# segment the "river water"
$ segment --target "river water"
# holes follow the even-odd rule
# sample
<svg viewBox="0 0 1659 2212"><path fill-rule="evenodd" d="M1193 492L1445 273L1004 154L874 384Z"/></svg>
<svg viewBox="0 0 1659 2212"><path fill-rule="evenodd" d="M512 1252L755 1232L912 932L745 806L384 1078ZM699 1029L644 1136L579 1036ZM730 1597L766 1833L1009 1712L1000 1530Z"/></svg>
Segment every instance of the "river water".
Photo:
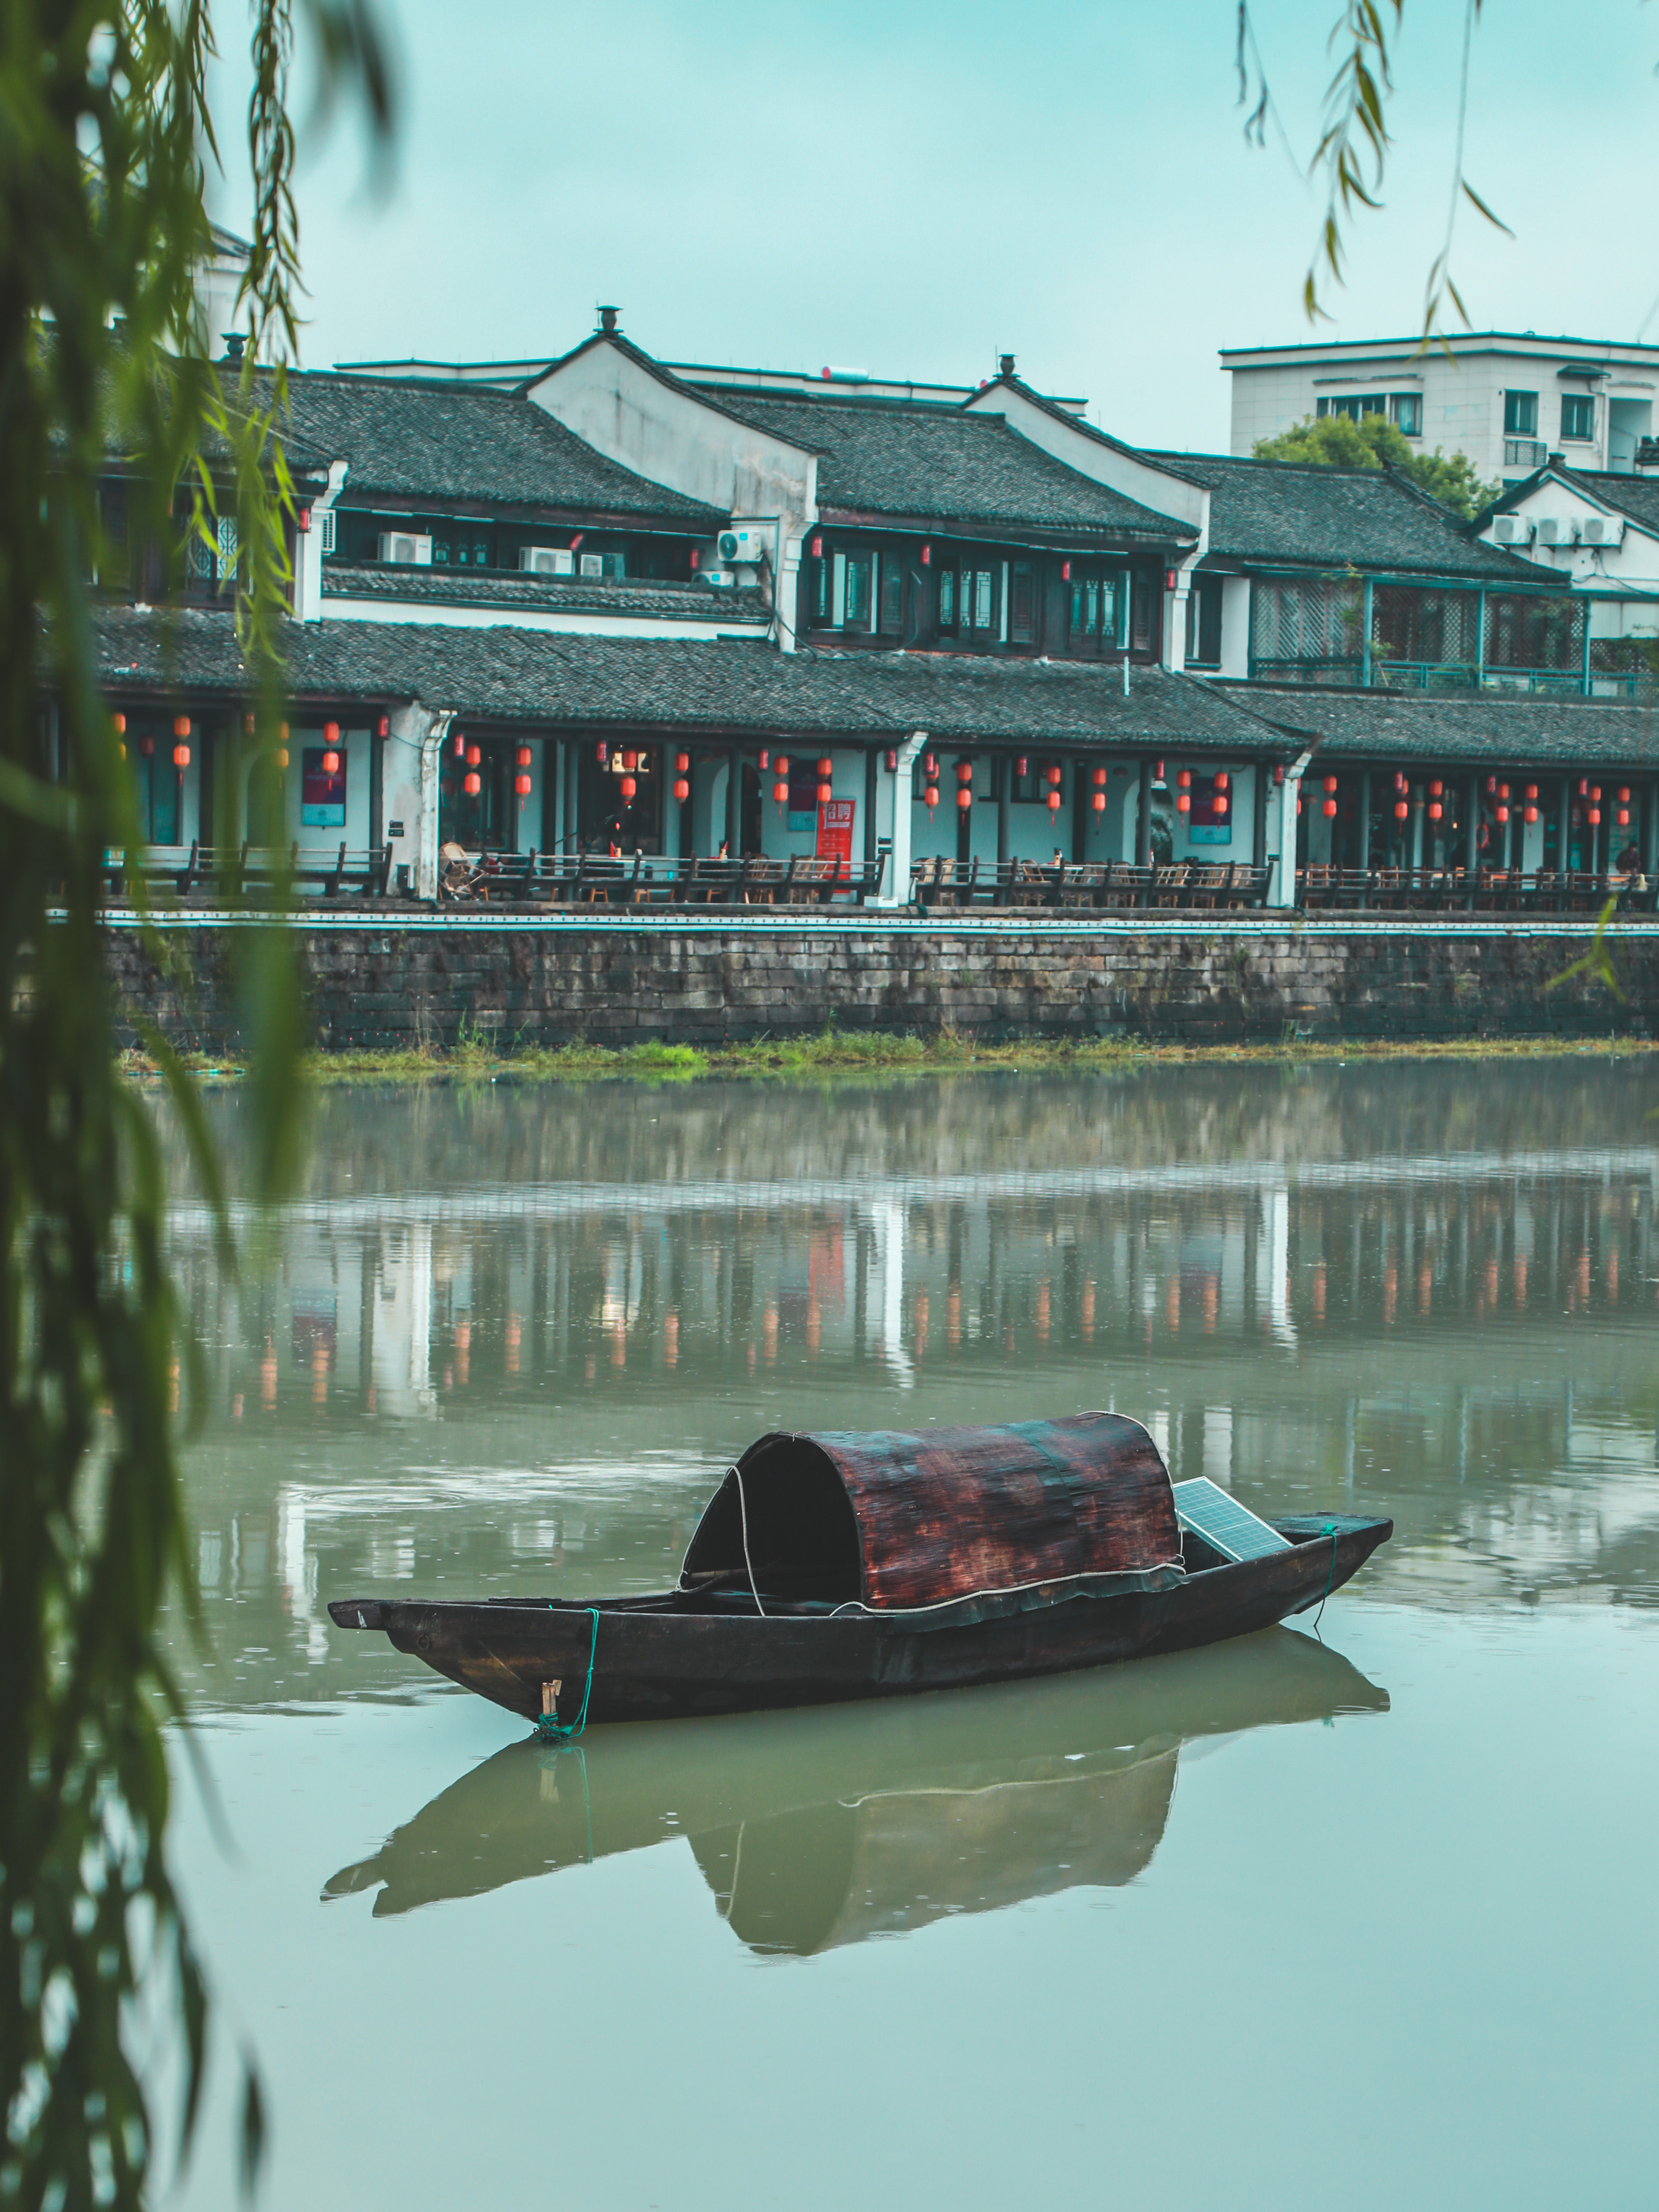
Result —
<svg viewBox="0 0 1659 2212"><path fill-rule="evenodd" d="M228 2203L234 2048L256 2051L273 2121L268 2207L476 2206L506 2198L599 2209L1141 2202L1162 2207L1650 2204L1655 2200L1659 1690L1659 1087L1639 1061L1231 1066L851 1084L331 1091L319 1101L307 1188L232 1289L180 1176L173 1234L209 1380L188 1476L210 1649L173 1635L229 1841L181 1762L174 1854L219 2000L209 2116L182 2202ZM1145 1419L1178 1476L1207 1474L1257 1510L1388 1512L1397 1534L1322 1618L1206 1652L1018 1686L791 1716L605 1729L562 1752L368 1636L331 1627L331 1596L639 1591L672 1582L699 1509L744 1443L769 1428L997 1421L1105 1405ZM240 1102L215 1107L234 1150Z"/></svg>

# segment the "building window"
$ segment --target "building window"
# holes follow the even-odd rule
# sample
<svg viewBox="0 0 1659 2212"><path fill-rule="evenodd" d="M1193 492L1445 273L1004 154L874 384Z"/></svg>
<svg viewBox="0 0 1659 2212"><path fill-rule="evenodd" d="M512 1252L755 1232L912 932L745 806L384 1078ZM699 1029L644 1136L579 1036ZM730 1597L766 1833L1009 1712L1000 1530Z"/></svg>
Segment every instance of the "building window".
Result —
<svg viewBox="0 0 1659 2212"><path fill-rule="evenodd" d="M1036 572L1033 563L1016 561L1011 567L1008 641L1013 644L1029 644L1035 640L1036 627Z"/></svg>
<svg viewBox="0 0 1659 2212"><path fill-rule="evenodd" d="M1594 436L1594 398L1591 394L1564 393L1561 401L1560 435L1563 441L1591 441Z"/></svg>
<svg viewBox="0 0 1659 2212"><path fill-rule="evenodd" d="M939 573L939 628L942 630L954 629L956 619L956 572L951 568L945 568Z"/></svg>
<svg viewBox="0 0 1659 2212"><path fill-rule="evenodd" d="M883 634L897 635L902 629L904 592L904 569L902 556L890 553L881 556L879 600L879 629Z"/></svg>
<svg viewBox="0 0 1659 2212"><path fill-rule="evenodd" d="M869 628L871 623L872 556L866 554L848 554L846 562L845 582L844 625L848 628Z"/></svg>
<svg viewBox="0 0 1659 2212"><path fill-rule="evenodd" d="M1194 578L1188 601L1187 658L1189 665L1199 667L1218 667L1221 656L1221 607L1222 585L1220 578Z"/></svg>
<svg viewBox="0 0 1659 2212"><path fill-rule="evenodd" d="M1357 422L1367 416L1386 416L1389 404L1384 394L1376 394L1321 398L1316 402L1316 415L1320 417L1329 416L1345 416Z"/></svg>
<svg viewBox="0 0 1659 2212"><path fill-rule="evenodd" d="M808 622L810 627L826 627L830 625L831 608L831 572L830 562L821 555L809 559L807 586Z"/></svg>
<svg viewBox="0 0 1659 2212"><path fill-rule="evenodd" d="M1129 578L1127 571L1087 569L1073 562L1071 587L1071 639L1073 649L1121 650L1127 645L1128 630Z"/></svg>
<svg viewBox="0 0 1659 2212"><path fill-rule="evenodd" d="M1506 437L1532 439L1536 437L1538 424L1538 392L1510 390L1504 394L1504 434Z"/></svg>
<svg viewBox="0 0 1659 2212"><path fill-rule="evenodd" d="M994 572L991 568L963 568L959 571L942 570L939 577L939 629L944 631L954 629L960 638L988 638L994 629L995 611Z"/></svg>
<svg viewBox="0 0 1659 2212"><path fill-rule="evenodd" d="M1390 396L1389 403L1389 417L1394 425L1407 437L1418 437L1422 434L1422 396L1417 393L1400 393Z"/></svg>

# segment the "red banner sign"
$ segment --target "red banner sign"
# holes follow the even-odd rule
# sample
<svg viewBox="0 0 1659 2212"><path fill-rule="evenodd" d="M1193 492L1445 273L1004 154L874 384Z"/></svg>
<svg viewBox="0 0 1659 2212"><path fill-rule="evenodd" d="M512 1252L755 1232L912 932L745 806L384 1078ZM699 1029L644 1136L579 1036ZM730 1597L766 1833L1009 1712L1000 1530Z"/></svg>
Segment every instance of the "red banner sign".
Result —
<svg viewBox="0 0 1659 2212"><path fill-rule="evenodd" d="M838 862L837 873L844 878L850 875L856 802L851 799L826 800L818 805L816 849L816 857L833 859Z"/></svg>

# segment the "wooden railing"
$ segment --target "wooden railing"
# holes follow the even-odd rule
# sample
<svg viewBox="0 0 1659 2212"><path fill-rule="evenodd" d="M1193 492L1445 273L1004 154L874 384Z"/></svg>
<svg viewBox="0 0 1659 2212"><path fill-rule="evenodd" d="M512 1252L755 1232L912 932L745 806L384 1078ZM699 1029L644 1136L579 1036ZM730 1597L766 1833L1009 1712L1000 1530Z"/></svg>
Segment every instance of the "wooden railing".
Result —
<svg viewBox="0 0 1659 2212"><path fill-rule="evenodd" d="M1521 915L1597 915L1611 898L1621 912L1653 913L1659 879L1639 872L1530 871L1418 868L1364 869L1311 866L1297 872L1297 906L1308 911L1400 913L1451 918L1470 913Z"/></svg>
<svg viewBox="0 0 1659 2212"><path fill-rule="evenodd" d="M105 853L105 885L113 899L126 897L135 878L142 879L149 893L238 901L252 893L274 890L285 880L294 888L331 899L343 894L384 898L388 895L392 866L392 846L354 851L343 842L338 847L306 852L295 842L286 854L244 842L240 848L215 848L193 841L184 865L149 847L135 855L116 848Z"/></svg>
<svg viewBox="0 0 1659 2212"><path fill-rule="evenodd" d="M926 908L974 907L1060 909L1242 908L1264 906L1271 877L1270 866L1184 862L1143 866L1126 862L1044 864L1021 861L958 863L947 859L928 859L912 864L912 900Z"/></svg>

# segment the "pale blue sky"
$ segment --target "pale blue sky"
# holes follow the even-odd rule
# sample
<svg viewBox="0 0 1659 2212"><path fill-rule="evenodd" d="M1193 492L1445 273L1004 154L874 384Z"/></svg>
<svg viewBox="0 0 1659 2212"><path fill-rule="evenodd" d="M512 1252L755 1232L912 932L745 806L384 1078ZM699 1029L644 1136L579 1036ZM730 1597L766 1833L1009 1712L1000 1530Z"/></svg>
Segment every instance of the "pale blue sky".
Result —
<svg viewBox="0 0 1659 2212"><path fill-rule="evenodd" d="M401 52L403 120L392 184L372 195L349 131L305 161L300 198L312 308L307 365L363 356L554 355L588 333L598 301L619 302L626 331L661 357L815 369L829 361L925 380L986 375L1006 349L1040 387L1087 396L1102 426L1143 442L1225 447L1228 399L1218 348L1305 337L1298 294L1320 209L1279 143L1247 149L1234 100L1232 0L1053 0L1041 10L988 0L735 7L729 0L494 0L465 14L433 0L381 0ZM1487 0L1475 47L1468 173L1518 234L1510 241L1464 211L1455 263L1475 326L1632 338L1659 295L1659 253L1651 219L1659 178L1659 12L1634 0ZM1399 64L1398 145L1385 214L1360 228L1348 290L1334 296L1336 335L1362 338L1417 328L1425 275L1443 231L1462 8L1454 0L1410 0ZM1289 134L1304 161L1316 139L1333 0L1258 0L1257 24ZM234 228L241 212L230 186L222 211Z"/></svg>

